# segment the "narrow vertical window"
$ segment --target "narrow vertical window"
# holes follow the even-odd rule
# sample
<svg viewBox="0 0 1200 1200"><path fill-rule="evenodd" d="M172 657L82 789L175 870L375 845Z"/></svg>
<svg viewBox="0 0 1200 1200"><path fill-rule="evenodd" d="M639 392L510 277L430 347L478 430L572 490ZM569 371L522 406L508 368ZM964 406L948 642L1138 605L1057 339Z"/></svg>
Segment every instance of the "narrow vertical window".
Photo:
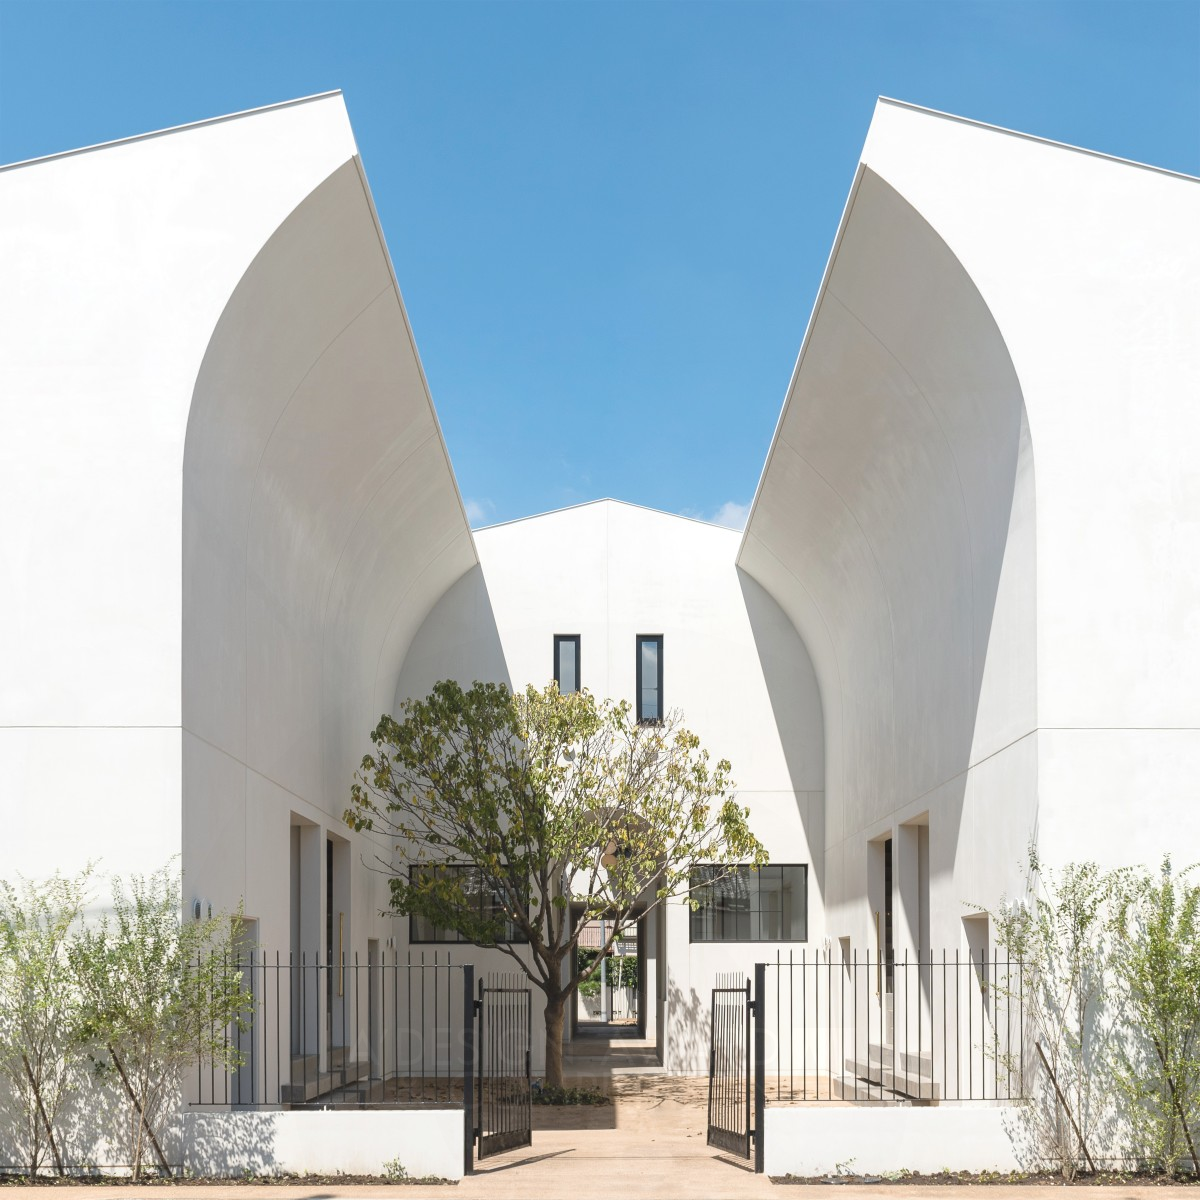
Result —
<svg viewBox="0 0 1200 1200"><path fill-rule="evenodd" d="M886 992L890 995L894 990L894 957L893 922L893 843L890 837L884 841L884 935L883 958Z"/></svg>
<svg viewBox="0 0 1200 1200"><path fill-rule="evenodd" d="M663 720L663 635L638 635L636 640L637 650L636 670L637 722L657 722Z"/></svg>
<svg viewBox="0 0 1200 1200"><path fill-rule="evenodd" d="M580 672L580 635L554 635L554 678L561 694L575 693L581 689Z"/></svg>

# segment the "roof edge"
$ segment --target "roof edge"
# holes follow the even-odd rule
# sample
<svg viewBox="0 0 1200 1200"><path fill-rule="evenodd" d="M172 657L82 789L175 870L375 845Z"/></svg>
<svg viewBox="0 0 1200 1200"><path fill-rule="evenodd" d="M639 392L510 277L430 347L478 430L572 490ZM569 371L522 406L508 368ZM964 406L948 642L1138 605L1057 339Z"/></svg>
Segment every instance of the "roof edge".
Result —
<svg viewBox="0 0 1200 1200"><path fill-rule="evenodd" d="M466 509L462 492L455 473L444 433L406 308L392 259L361 156L357 153L353 159L359 179L397 303L411 352L416 365L429 412L466 530L471 551L477 564L479 559L473 531Z"/></svg>
<svg viewBox="0 0 1200 1200"><path fill-rule="evenodd" d="M653 514L690 522L735 535L742 536L740 530L698 517L677 513L611 497L602 497L591 500L583 501L561 507L493 523L473 530L474 534L502 528L520 523L603 504L615 504Z"/></svg>
<svg viewBox="0 0 1200 1200"><path fill-rule="evenodd" d="M0 165L0 173L16 169L168 135L322 100L342 95L341 88L293 99L277 102L231 113L141 133Z"/></svg>
<svg viewBox="0 0 1200 1200"><path fill-rule="evenodd" d="M877 104L899 108L983 129L1128 166L1169 176L1193 183L1200 183L1200 177L1183 172L1134 160L1088 148L931 108L911 102L880 95L877 99Z"/></svg>
<svg viewBox="0 0 1200 1200"><path fill-rule="evenodd" d="M783 402L754 492L736 557L739 566L749 541L751 530L771 465L782 437L782 431L791 406L808 347L815 328L839 251L852 214L864 173L871 169L860 157L835 233L808 320L784 394Z"/></svg>

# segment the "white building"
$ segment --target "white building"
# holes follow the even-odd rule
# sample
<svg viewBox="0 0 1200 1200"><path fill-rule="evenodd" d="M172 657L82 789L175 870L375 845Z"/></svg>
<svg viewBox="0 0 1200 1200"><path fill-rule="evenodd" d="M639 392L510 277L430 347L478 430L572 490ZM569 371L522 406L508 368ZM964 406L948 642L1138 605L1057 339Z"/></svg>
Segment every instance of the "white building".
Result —
<svg viewBox="0 0 1200 1200"><path fill-rule="evenodd" d="M350 780L379 714L444 677L543 684L552 676L555 636L578 636L580 681L597 694L633 700L638 637L661 637L662 700L727 758L773 863L804 868L802 938L722 943L691 939L689 910L678 903L646 925L643 1018L668 1071L703 1070L713 975L797 951L980 950L989 933L966 909L1015 891L1030 838L1050 860L1148 861L1200 837L1190 790L1200 768L1200 469L1200 189L1194 179L883 100L879 102L744 535L609 500L470 532L340 94L331 94L0 169L0 494L4 579L0 644L0 791L7 815L0 878L99 864L123 875L181 856L188 896L244 908L263 949L377 955L408 947L409 921L385 916L386 886L360 863L370 846L342 823Z"/></svg>

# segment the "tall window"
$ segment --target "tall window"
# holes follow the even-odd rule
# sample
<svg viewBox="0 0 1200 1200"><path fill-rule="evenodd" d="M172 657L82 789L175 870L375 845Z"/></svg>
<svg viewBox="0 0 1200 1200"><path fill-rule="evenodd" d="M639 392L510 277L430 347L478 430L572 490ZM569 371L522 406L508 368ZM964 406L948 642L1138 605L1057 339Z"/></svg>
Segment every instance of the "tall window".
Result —
<svg viewBox="0 0 1200 1200"><path fill-rule="evenodd" d="M657 722L663 720L663 635L638 635L636 641L636 685L637 699L636 706L638 722Z"/></svg>
<svg viewBox="0 0 1200 1200"><path fill-rule="evenodd" d="M561 693L566 694L579 691L581 687L580 662L580 652L581 640L580 635L554 635L554 678Z"/></svg>
<svg viewBox="0 0 1200 1200"><path fill-rule="evenodd" d="M476 866L468 864L423 864L410 866L410 879L415 880L422 876L436 875L455 879L467 900L477 904L480 920L488 920L504 916L505 908L502 896L486 886L482 874ZM467 941L457 931L436 925L425 917L410 913L409 944L430 943L458 943ZM528 939L511 920L505 920L503 936L498 940L505 943L524 942Z"/></svg>
<svg viewBox="0 0 1200 1200"><path fill-rule="evenodd" d="M699 905L690 915L690 941L695 942L778 942L807 940L807 865L769 865L756 869L749 866L726 867L706 866L693 869L690 880L691 896Z"/></svg>

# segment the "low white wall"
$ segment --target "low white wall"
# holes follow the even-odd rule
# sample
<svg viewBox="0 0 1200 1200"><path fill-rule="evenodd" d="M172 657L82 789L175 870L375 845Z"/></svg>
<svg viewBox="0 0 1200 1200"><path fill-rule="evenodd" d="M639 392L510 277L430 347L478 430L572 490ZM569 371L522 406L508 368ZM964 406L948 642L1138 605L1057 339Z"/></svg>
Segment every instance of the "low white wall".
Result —
<svg viewBox="0 0 1200 1200"><path fill-rule="evenodd" d="M182 1122L183 1162L196 1175L220 1177L248 1173L265 1175L314 1173L383 1174L385 1164L397 1159L410 1177L462 1178L464 1171L464 1117L462 1109L413 1109L365 1111L253 1111L185 1113Z"/></svg>
<svg viewBox="0 0 1200 1200"><path fill-rule="evenodd" d="M960 1171L1010 1171L1028 1168L1031 1158L1019 1111L1011 1107L982 1106L946 1107L821 1107L814 1105L768 1107L765 1116L765 1168L767 1175L817 1176L837 1173L880 1174L904 1169L932 1174L945 1169Z"/></svg>

